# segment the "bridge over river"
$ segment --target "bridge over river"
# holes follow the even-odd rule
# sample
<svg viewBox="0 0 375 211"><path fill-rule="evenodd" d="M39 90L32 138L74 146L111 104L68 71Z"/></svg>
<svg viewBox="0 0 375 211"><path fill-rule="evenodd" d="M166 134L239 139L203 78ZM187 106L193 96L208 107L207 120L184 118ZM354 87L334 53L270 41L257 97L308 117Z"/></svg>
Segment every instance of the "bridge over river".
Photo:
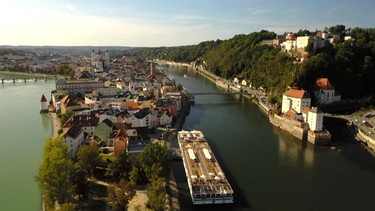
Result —
<svg viewBox="0 0 375 211"><path fill-rule="evenodd" d="M189 93L194 96L201 95L231 95L244 94L248 95L250 93L242 92L192 92L194 93Z"/></svg>

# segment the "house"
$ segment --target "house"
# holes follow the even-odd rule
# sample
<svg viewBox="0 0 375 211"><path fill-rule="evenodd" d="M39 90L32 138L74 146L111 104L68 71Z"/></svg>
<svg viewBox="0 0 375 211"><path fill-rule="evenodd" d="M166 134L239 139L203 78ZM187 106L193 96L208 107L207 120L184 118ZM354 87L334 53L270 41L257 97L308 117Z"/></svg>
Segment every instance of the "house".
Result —
<svg viewBox="0 0 375 211"><path fill-rule="evenodd" d="M80 146L83 144L84 140L84 131L79 127L75 125L70 128L64 133L62 135L63 141L68 147L68 151L73 159L74 158L75 158L77 152Z"/></svg>
<svg viewBox="0 0 375 211"><path fill-rule="evenodd" d="M63 126L64 131L68 130L70 128L75 125L76 126L80 127L84 132L91 136L95 135L94 134L94 131L98 124L99 120L99 118L94 115L90 114L85 114L81 113L83 114L75 114L67 120L65 124Z"/></svg>
<svg viewBox="0 0 375 211"><path fill-rule="evenodd" d="M138 127L151 127L151 116L149 110L150 109L140 109L142 110L138 110L138 112L137 112L125 119L125 122L132 125L133 128Z"/></svg>
<svg viewBox="0 0 375 211"><path fill-rule="evenodd" d="M127 133L123 130L122 129L118 129L118 130L114 132L113 139L114 151L114 155L117 155L120 151L125 150L126 150L127 137L128 137Z"/></svg>
<svg viewBox="0 0 375 211"><path fill-rule="evenodd" d="M317 78L315 82L314 89L314 95L316 100L318 104L328 104L332 103L336 101L340 101L340 97L341 98L338 94L336 97L335 93L335 89L327 78Z"/></svg>
<svg viewBox="0 0 375 211"><path fill-rule="evenodd" d="M160 111L159 124L160 125L164 126L167 125L171 125L173 118L172 113L167 110L165 111Z"/></svg>
<svg viewBox="0 0 375 211"><path fill-rule="evenodd" d="M101 141L105 142L107 146L113 146L113 141L114 140L110 139L110 136L113 131L113 124L110 120L106 119L104 120L98 124L94 131L94 135L99 137L101 140Z"/></svg>
<svg viewBox="0 0 375 211"><path fill-rule="evenodd" d="M61 99L60 104L61 114L64 114L69 111L73 111L78 110L84 107L86 107L85 105L76 99L77 100L72 100L69 96L68 94Z"/></svg>
<svg viewBox="0 0 375 211"><path fill-rule="evenodd" d="M311 103L311 99L308 93L304 90L289 89L289 90L283 93L282 106L282 113L288 112L287 111L291 108L293 108L297 113L301 113L304 108L309 108Z"/></svg>
<svg viewBox="0 0 375 211"><path fill-rule="evenodd" d="M139 165L138 158L137 159L138 156L143 150L146 146L148 144L151 142L151 137L150 139L148 128L144 127L142 128L138 128L130 129L127 131L128 135L127 144L127 149L128 159L132 164Z"/></svg>

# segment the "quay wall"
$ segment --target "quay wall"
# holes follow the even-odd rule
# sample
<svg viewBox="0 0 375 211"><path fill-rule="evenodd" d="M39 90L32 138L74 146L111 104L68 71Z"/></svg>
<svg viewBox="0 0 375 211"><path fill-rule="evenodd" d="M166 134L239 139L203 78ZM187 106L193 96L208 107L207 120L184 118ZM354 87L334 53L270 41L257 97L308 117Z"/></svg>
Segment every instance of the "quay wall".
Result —
<svg viewBox="0 0 375 211"><path fill-rule="evenodd" d="M362 130L358 129L356 125L354 124L352 125L355 127L355 131L356 131L354 135L361 141L365 143L369 149L372 149L370 150L375 151L375 140L367 135L366 133L362 132Z"/></svg>
<svg viewBox="0 0 375 211"><path fill-rule="evenodd" d="M303 140L304 134L305 133L304 130L303 125L301 122L294 120L286 119L276 114L273 114L275 115L269 117L270 122L275 126L280 128L288 132L297 138Z"/></svg>

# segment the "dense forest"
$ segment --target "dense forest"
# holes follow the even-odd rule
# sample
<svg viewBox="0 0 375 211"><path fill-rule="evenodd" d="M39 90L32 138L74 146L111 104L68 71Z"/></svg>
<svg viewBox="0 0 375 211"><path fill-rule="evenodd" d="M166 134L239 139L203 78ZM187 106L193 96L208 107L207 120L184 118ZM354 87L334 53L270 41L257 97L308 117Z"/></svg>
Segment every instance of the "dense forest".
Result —
<svg viewBox="0 0 375 211"><path fill-rule="evenodd" d="M195 62L203 65L205 69L227 79L239 78L251 81L254 87L265 87L273 98L280 99L283 92L291 85L311 92L316 78L321 77L328 77L331 82L343 99L352 99L367 98L368 103L374 104L375 83L371 80L375 79L375 29L347 28L342 25L337 25L325 29L332 35L340 35L340 40L333 43L326 41L324 48L312 50L307 47L306 51L311 50L309 59L303 62L298 62L289 54L273 47L260 44L261 40L267 40L277 38L275 33L263 30L246 35L241 34L227 40L205 41L197 45L173 47L145 48L136 48L127 51L125 55L146 58L156 58L179 62ZM318 31L312 32L300 29L295 35L299 36L310 35L314 36ZM352 36L351 40L344 41L344 36Z"/></svg>

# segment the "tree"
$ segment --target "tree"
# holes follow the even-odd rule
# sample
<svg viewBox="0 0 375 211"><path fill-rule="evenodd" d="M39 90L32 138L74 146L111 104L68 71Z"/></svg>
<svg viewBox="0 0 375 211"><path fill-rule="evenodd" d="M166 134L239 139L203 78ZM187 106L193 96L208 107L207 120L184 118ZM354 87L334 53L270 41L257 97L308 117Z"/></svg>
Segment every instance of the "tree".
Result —
<svg viewBox="0 0 375 211"><path fill-rule="evenodd" d="M122 178L127 180L129 177L129 173L132 167L128 161L128 157L125 150L123 150L118 153L113 161L109 165L107 170L106 175L111 177L120 179Z"/></svg>
<svg viewBox="0 0 375 211"><path fill-rule="evenodd" d="M161 174L157 176L165 176L168 172L168 163L171 159L171 154L167 147L166 146L159 143L149 143L141 153L138 158L140 162L142 165L142 167L145 172L148 179L151 179L154 173L153 170L160 168L161 168L160 173Z"/></svg>
<svg viewBox="0 0 375 211"><path fill-rule="evenodd" d="M148 204L153 210L160 211L164 210L166 201L166 196L165 198L166 192L165 184L166 186L165 178L163 177L158 177L160 178L153 179L150 184L149 183L147 188L148 194Z"/></svg>
<svg viewBox="0 0 375 211"><path fill-rule="evenodd" d="M75 192L78 196L80 200L87 198L89 191L89 184L87 178L87 171L79 167L73 170L72 180L75 186Z"/></svg>
<svg viewBox="0 0 375 211"><path fill-rule="evenodd" d="M71 179L73 168L73 163L70 157L67 146L63 143L61 138L47 140L44 149L43 161L39 168L39 172L36 179L39 183L41 189L42 197L44 203L47 210L53 209L56 201L60 204L71 202L73 199L74 187L73 183Z"/></svg>
<svg viewBox="0 0 375 211"><path fill-rule="evenodd" d="M112 209L115 210L126 210L127 205L129 201L130 200L134 197L135 193L135 183L128 181L124 179L121 179L119 183L114 182L111 186L108 187L108 199L111 204Z"/></svg>
<svg viewBox="0 0 375 211"><path fill-rule="evenodd" d="M92 143L81 146L77 153L77 158L78 160L77 165L83 169L87 171L88 175L93 175L94 171L96 168L100 163L100 152L98 148L96 143L92 142Z"/></svg>

